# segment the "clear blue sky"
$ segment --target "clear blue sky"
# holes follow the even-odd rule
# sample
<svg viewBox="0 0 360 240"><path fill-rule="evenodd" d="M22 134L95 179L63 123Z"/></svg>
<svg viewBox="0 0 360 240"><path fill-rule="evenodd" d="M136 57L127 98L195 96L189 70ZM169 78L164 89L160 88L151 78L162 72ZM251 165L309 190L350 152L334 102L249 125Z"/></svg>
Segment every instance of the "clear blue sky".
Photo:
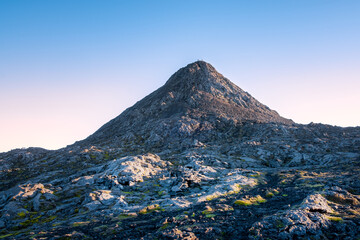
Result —
<svg viewBox="0 0 360 240"><path fill-rule="evenodd" d="M209 0L155 1L102 1L80 0L72 1L0 0L0 152L19 147L37 146L52 149L60 148L86 137L140 99L165 83L169 76L179 68L191 62L202 59L210 63L220 72L259 100L284 116L300 123L319 122L343 126L360 125L360 1L284 0L213 1Z"/></svg>

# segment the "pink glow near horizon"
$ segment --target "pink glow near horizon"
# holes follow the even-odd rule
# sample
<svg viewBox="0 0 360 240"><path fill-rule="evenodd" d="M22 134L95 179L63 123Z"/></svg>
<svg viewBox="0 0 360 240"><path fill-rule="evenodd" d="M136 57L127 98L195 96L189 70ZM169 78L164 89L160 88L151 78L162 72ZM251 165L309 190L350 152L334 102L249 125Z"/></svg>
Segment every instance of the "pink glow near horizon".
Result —
<svg viewBox="0 0 360 240"><path fill-rule="evenodd" d="M64 88L49 90L49 88L37 89L31 89L9 93L2 93L1 101L7 103L0 106L3 116L0 120L0 131L2 136L0 140L0 151L7 151L15 148L26 147L43 147L49 149L57 149L73 143L86 137L95 131L105 123L120 114L125 108L129 107L156 88L162 84L157 84L154 88L142 89L136 86L146 85L139 79L132 81L117 84L111 91L109 87L99 86L78 86L71 90ZM259 86L254 82L246 82L245 86L241 86L241 81L237 78L231 80L258 99L285 117L290 118L299 123L319 122L329 124L343 126L356 126L356 121L360 122L360 97L357 91L360 86L356 81L357 76L347 76L347 81L339 82L333 81L335 76L320 76L326 79L322 81L309 79L305 82L294 78L290 81L270 79ZM150 82L155 80L151 78ZM164 78L162 83L166 82Z"/></svg>
<svg viewBox="0 0 360 240"><path fill-rule="evenodd" d="M162 85L175 71L189 63L201 59L210 63L221 73L261 102L285 117L300 123L318 122L342 126L360 126L360 32L359 1L342 2L329 0L275 1L193 1L191 7L183 1L143 1L138 2L108 1L22 1L0 1L0 152L22 147L38 147L57 149L84 138L142 98Z"/></svg>

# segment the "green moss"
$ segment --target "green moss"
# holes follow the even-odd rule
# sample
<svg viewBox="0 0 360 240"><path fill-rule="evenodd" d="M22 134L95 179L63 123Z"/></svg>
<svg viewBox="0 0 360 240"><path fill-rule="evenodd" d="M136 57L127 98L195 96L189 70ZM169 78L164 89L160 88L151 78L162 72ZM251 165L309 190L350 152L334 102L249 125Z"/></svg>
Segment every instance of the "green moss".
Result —
<svg viewBox="0 0 360 240"><path fill-rule="evenodd" d="M281 228L285 227L284 223L282 221L278 220L276 220L275 224L277 228Z"/></svg>
<svg viewBox="0 0 360 240"><path fill-rule="evenodd" d="M255 178L260 177L260 174L252 174L249 176Z"/></svg>
<svg viewBox="0 0 360 240"><path fill-rule="evenodd" d="M137 216L133 215L125 214L121 214L116 218L119 220L128 219L129 218L133 218Z"/></svg>
<svg viewBox="0 0 360 240"><path fill-rule="evenodd" d="M326 217L331 221L338 222L343 222L343 219L340 217L330 216Z"/></svg>
<svg viewBox="0 0 360 240"><path fill-rule="evenodd" d="M89 224L90 222L91 221L88 221L84 222L75 222L71 225L74 227L84 226Z"/></svg>
<svg viewBox="0 0 360 240"><path fill-rule="evenodd" d="M169 223L165 223L164 225L160 227L160 230L163 230L169 227Z"/></svg>
<svg viewBox="0 0 360 240"><path fill-rule="evenodd" d="M26 212L20 212L17 214L19 218L24 218L26 216Z"/></svg>
<svg viewBox="0 0 360 240"><path fill-rule="evenodd" d="M130 195L134 194L134 192L130 192L122 191L122 193Z"/></svg>
<svg viewBox="0 0 360 240"><path fill-rule="evenodd" d="M182 220L186 218L185 215L179 215L174 218L177 220Z"/></svg>
<svg viewBox="0 0 360 240"><path fill-rule="evenodd" d="M287 182L284 178L284 180L282 180L281 179L280 184L284 185L288 183Z"/></svg>
<svg viewBox="0 0 360 240"><path fill-rule="evenodd" d="M207 207L206 210L205 210L201 212L204 216L205 215L209 214L215 211L210 207Z"/></svg>
<svg viewBox="0 0 360 240"><path fill-rule="evenodd" d="M38 216L34 218L34 216L32 215L29 217L31 218L25 221L20 223L20 226L23 227L27 227L39 222L39 220L41 217L42 216Z"/></svg>
<svg viewBox="0 0 360 240"><path fill-rule="evenodd" d="M1 234L0 239L6 238L14 235L13 233L9 233L11 234L2 235Z"/></svg>
<svg viewBox="0 0 360 240"><path fill-rule="evenodd" d="M236 200L234 203L237 205L244 206L248 206L253 204L248 200Z"/></svg>
<svg viewBox="0 0 360 240"><path fill-rule="evenodd" d="M98 227L95 227L93 230L96 232L101 232L99 231L103 232L104 230L105 229L109 226L106 225L102 225Z"/></svg>
<svg viewBox="0 0 360 240"><path fill-rule="evenodd" d="M218 196L210 196L206 197L206 200L209 201L216 199Z"/></svg>
<svg viewBox="0 0 360 240"><path fill-rule="evenodd" d="M265 196L268 198L270 198L274 196L274 193L272 192L267 192Z"/></svg>
<svg viewBox="0 0 360 240"><path fill-rule="evenodd" d="M104 157L105 160L109 160L110 158L110 156L108 152L105 152Z"/></svg>
<svg viewBox="0 0 360 240"><path fill-rule="evenodd" d="M254 198L253 197L253 201L256 201L256 203L264 203L268 201L259 195L257 196Z"/></svg>
<svg viewBox="0 0 360 240"><path fill-rule="evenodd" d="M266 200L259 195L258 196L247 199L245 199L237 200L233 203L240 206L244 206L257 205L261 203L264 203L268 200Z"/></svg>
<svg viewBox="0 0 360 240"><path fill-rule="evenodd" d="M159 190L158 195L161 196L165 195L165 192L164 194L165 191L160 191Z"/></svg>
<svg viewBox="0 0 360 240"><path fill-rule="evenodd" d="M239 185L237 189L235 190L228 191L228 192L223 195L224 196L232 195L235 194L239 193L241 189L242 189L240 185Z"/></svg>
<svg viewBox="0 0 360 240"><path fill-rule="evenodd" d="M324 187L324 184L305 184L302 186L309 188L319 188Z"/></svg>
<svg viewBox="0 0 360 240"><path fill-rule="evenodd" d="M211 218L217 216L214 214L206 214L205 217L207 218Z"/></svg>
<svg viewBox="0 0 360 240"><path fill-rule="evenodd" d="M146 214L156 211L164 211L164 209L162 208L157 204L153 205L151 205L144 208L139 211L139 214Z"/></svg>
<svg viewBox="0 0 360 240"><path fill-rule="evenodd" d="M47 218L41 221L44 223L50 222L57 218L57 216L51 216Z"/></svg>
<svg viewBox="0 0 360 240"><path fill-rule="evenodd" d="M283 197L287 197L289 195L287 194L282 194Z"/></svg>

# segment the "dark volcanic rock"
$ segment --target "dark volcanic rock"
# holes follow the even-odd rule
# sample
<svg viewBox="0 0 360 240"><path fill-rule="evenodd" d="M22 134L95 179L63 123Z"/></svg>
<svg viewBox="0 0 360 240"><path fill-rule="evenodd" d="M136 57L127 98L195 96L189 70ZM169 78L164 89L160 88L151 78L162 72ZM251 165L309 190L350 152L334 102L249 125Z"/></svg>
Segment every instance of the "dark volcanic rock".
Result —
<svg viewBox="0 0 360 240"><path fill-rule="evenodd" d="M99 130L79 144L88 144L93 145L113 142L118 142L118 139L125 140L134 139L139 135L146 138L151 138L150 141L156 141L156 137L160 139L169 138L175 138L179 136L190 136L203 131L208 131L218 127L219 122L225 122L234 125L246 122L292 124L293 121L283 118L275 111L262 104L222 75L216 71L214 67L203 61L197 61L179 70L173 75L169 79L166 84L143 99L103 126Z"/></svg>
<svg viewBox="0 0 360 240"><path fill-rule="evenodd" d="M19 149L0 154L0 239L360 239L360 127L344 128L321 124L300 125L284 118L249 95L220 74L208 63L198 61L179 70L160 88L106 124L86 139L62 149L51 151L37 148Z"/></svg>

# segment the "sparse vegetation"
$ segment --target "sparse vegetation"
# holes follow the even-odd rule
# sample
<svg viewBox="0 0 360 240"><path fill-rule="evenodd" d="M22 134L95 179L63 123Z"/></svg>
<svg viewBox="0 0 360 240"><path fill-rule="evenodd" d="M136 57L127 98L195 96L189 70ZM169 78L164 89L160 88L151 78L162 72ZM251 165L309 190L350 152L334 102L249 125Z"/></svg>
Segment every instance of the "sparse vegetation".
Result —
<svg viewBox="0 0 360 240"><path fill-rule="evenodd" d="M164 211L164 209L162 208L157 204L153 205L151 205L144 208L139 211L139 214L146 214L151 213L155 211Z"/></svg>
<svg viewBox="0 0 360 240"><path fill-rule="evenodd" d="M122 220L136 217L136 215L130 214L121 214L117 216L118 221L119 220Z"/></svg>
<svg viewBox="0 0 360 240"><path fill-rule="evenodd" d="M26 212L20 212L17 214L19 218L24 218L26 216Z"/></svg>
<svg viewBox="0 0 360 240"><path fill-rule="evenodd" d="M263 198L259 195L255 197L251 197L246 199L237 200L233 203L240 206L248 206L261 203L265 203L266 201L267 200Z"/></svg>
<svg viewBox="0 0 360 240"><path fill-rule="evenodd" d="M343 222L343 219L341 217L331 216L326 217L331 221L338 222Z"/></svg>
<svg viewBox="0 0 360 240"><path fill-rule="evenodd" d="M214 211L211 207L207 206L207 208L201 212L204 216L205 215L212 213Z"/></svg>
<svg viewBox="0 0 360 240"><path fill-rule="evenodd" d="M74 227L86 226L87 225L91 222L90 221L87 221L83 222L75 222L71 225Z"/></svg>
<svg viewBox="0 0 360 240"><path fill-rule="evenodd" d="M14 235L13 233L8 233L10 234L2 235L1 234L0 239L2 239L10 237Z"/></svg>
<svg viewBox="0 0 360 240"><path fill-rule="evenodd" d="M281 228L285 227L285 224L280 220L276 220L276 223L275 224L277 228Z"/></svg>
<svg viewBox="0 0 360 240"><path fill-rule="evenodd" d="M160 230L163 230L169 227L170 224L168 223L163 224L160 228Z"/></svg>
<svg viewBox="0 0 360 240"><path fill-rule="evenodd" d="M267 197L265 198L270 198L274 196L274 193L272 192L267 192L265 196Z"/></svg>

